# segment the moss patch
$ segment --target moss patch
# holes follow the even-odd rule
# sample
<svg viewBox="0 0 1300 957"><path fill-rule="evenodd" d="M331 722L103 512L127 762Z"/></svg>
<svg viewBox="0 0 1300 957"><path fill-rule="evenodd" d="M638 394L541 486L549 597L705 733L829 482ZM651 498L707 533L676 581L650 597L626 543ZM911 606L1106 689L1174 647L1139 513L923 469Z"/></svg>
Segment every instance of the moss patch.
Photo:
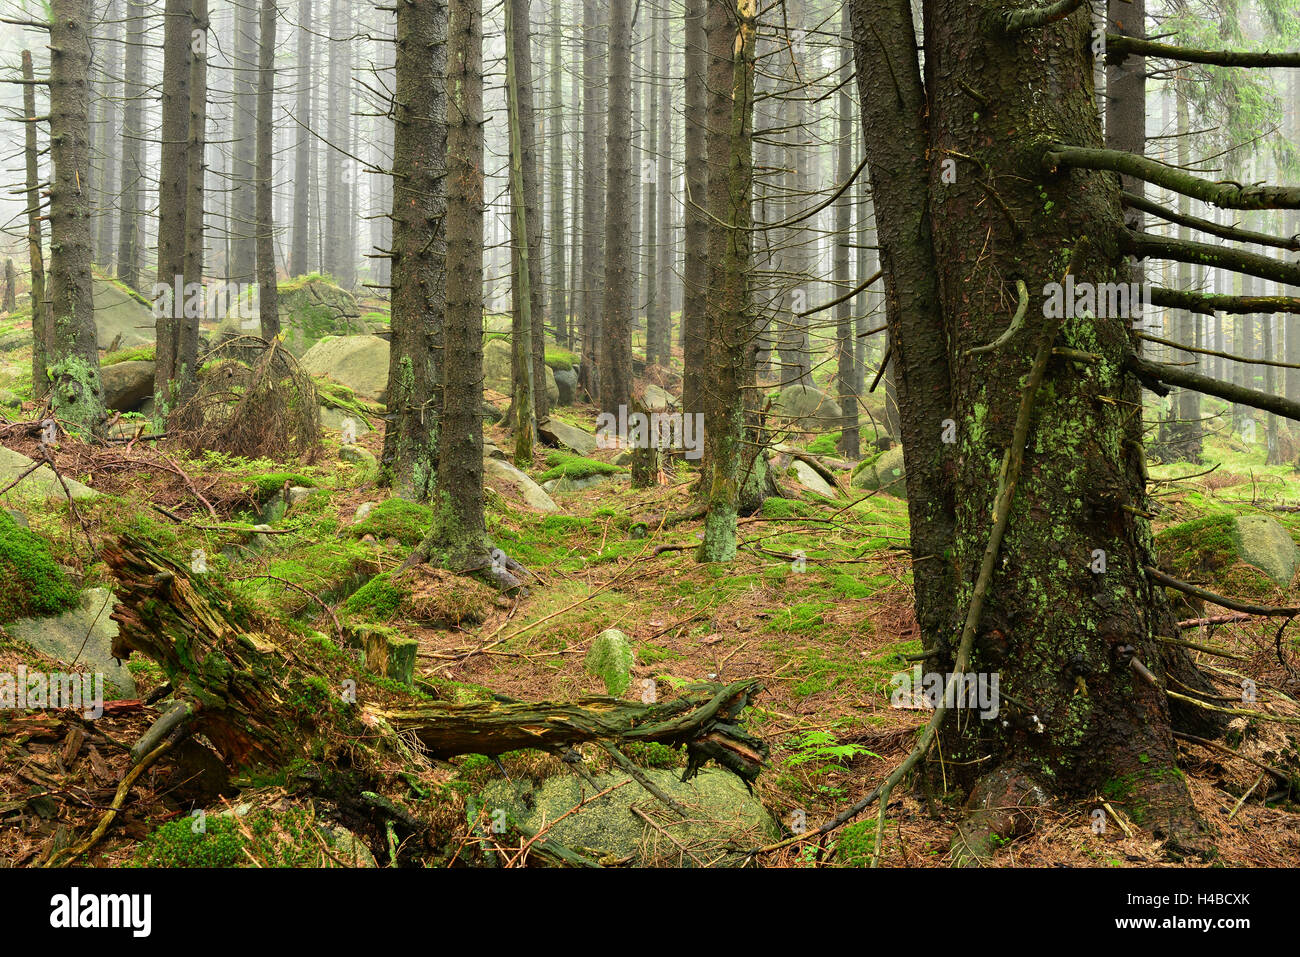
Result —
<svg viewBox="0 0 1300 957"><path fill-rule="evenodd" d="M6 511L0 510L0 575L4 576L0 589L0 622L9 622L20 618L37 617L59 614L76 603L78 591L52 558L45 541L29 530L18 526Z"/></svg>

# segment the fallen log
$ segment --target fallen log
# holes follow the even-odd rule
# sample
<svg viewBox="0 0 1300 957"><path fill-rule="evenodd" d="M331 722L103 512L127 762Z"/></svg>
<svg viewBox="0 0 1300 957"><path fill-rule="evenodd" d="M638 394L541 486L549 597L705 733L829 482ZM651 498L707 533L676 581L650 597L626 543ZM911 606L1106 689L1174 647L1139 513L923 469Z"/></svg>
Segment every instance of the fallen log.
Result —
<svg viewBox="0 0 1300 957"><path fill-rule="evenodd" d="M334 661L301 644L306 640L274 620L262 619L236 605L210 577L192 572L145 543L126 537L103 548L103 557L118 582L119 604L111 616L120 624L112 654L124 658L137 651L158 663L170 684L179 707L175 718L208 737L232 769L261 764L281 765L306 751L305 721L325 732L332 721L345 736L355 739L359 726L386 728L406 738L413 736L430 756L442 758L471 753L491 755L527 748L554 751L593 741L621 744L650 741L688 748L687 778L710 759L752 783L769 755L765 743L742 728L739 715L762 688L756 678L729 684L704 683L690 686L680 698L651 705L595 695L570 702L489 701L467 704L437 701L387 709L368 702L365 682L350 660ZM317 709L305 715L299 691L314 678L336 687L346 678L357 679L355 705Z"/></svg>
<svg viewBox="0 0 1300 957"><path fill-rule="evenodd" d="M469 753L492 755L525 748L556 751L589 741L628 743L653 741L670 746L686 745L688 756L687 779L710 758L750 783L756 778L768 755L766 744L745 732L736 719L761 686L755 679L725 685L707 684L692 686L684 696L667 702L649 705L601 696L585 697L570 703L543 702L529 703L491 701L468 704L437 703L375 713L399 732L412 732L431 755L442 758Z"/></svg>

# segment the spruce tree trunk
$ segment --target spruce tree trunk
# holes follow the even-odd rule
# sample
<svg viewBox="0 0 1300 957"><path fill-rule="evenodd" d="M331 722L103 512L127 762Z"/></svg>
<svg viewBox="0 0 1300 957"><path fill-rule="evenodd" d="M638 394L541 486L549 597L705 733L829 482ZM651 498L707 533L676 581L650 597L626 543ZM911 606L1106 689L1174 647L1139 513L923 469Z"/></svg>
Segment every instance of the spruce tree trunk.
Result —
<svg viewBox="0 0 1300 957"><path fill-rule="evenodd" d="M185 286L203 283L205 260L205 183L206 167L205 154L207 111L207 76L208 0L191 0L193 17L190 40L189 131L187 150L187 179L185 221L185 243L183 269ZM200 315L187 308L176 321L178 327L176 365L178 371L179 399L184 401L194 390L197 361Z"/></svg>
<svg viewBox="0 0 1300 957"><path fill-rule="evenodd" d="M50 383L50 403L54 415L68 428L86 433L99 433L105 418L93 309L89 134L91 12L89 0L53 0L51 7L50 48L50 119L53 178L50 194L51 249L50 278L51 333L47 372Z"/></svg>
<svg viewBox="0 0 1300 957"><path fill-rule="evenodd" d="M656 153L656 138L658 126L658 101L651 83L643 81L641 98L644 104L645 122L639 137L638 154L641 158L640 164L643 193L642 274L645 284L646 324L645 359L647 367L663 360L658 354L657 347L660 335L656 326L659 320L657 300L658 243L657 206L658 163L668 161ZM659 34L658 25L652 25L651 32L650 66L646 72L652 74L657 69Z"/></svg>
<svg viewBox="0 0 1300 957"><path fill-rule="evenodd" d="M599 362L600 358L604 302L605 256L604 205L606 200L605 183L606 169L605 146L606 30L601 17L605 4L599 0L583 0L583 224L582 281L583 299L580 383L593 401L599 401L601 394Z"/></svg>
<svg viewBox="0 0 1300 957"><path fill-rule="evenodd" d="M154 393L156 416L162 421L175 408L185 373L181 365L181 330L185 298L169 295L180 283L183 287L185 268L187 195L189 174L188 154L190 131L191 32L193 27L192 0L166 0L164 17L161 146L161 164L159 174L157 291L161 296L151 296L155 303L156 356Z"/></svg>
<svg viewBox="0 0 1300 957"><path fill-rule="evenodd" d="M837 355L837 398L843 414L838 449L851 460L860 456L859 440L855 350L851 301L846 299L836 307ZM844 184L855 166L852 159L852 116L850 87L852 63L851 57L845 56L839 79L841 86L838 99L838 143L836 173L837 183ZM850 259L848 246L851 235L852 192L847 188L835 206L834 298L845 296L850 290ZM846 4L842 10L840 30L847 43L850 32L849 12Z"/></svg>
<svg viewBox="0 0 1300 957"><path fill-rule="evenodd" d="M748 298L751 237L753 83L756 16L754 0L709 0L706 15L708 60L709 118L708 147L711 280L707 307L712 373L705 429L709 444L703 476L707 506L703 540L697 552L698 561L725 562L735 558L737 517L741 499L746 412L744 391L747 364L752 370L753 341Z"/></svg>
<svg viewBox="0 0 1300 957"><path fill-rule="evenodd" d="M632 123L631 82L631 0L611 0L608 36L609 93L604 245L605 267L604 298L604 324L601 334L600 375L600 406L603 411L617 416L620 406L626 408L631 400L632 379L631 360L631 335L635 310L636 276L632 252L636 237L631 206L636 187L631 183L631 145Z"/></svg>
<svg viewBox="0 0 1300 957"><path fill-rule="evenodd" d="M21 57L23 85L23 110L24 114L27 234L31 285L31 303L33 338L32 383L33 398L39 403L49 391L47 367L53 332L46 289L44 258L42 249L41 204L33 63L30 50L23 50Z"/></svg>
<svg viewBox="0 0 1300 957"><path fill-rule="evenodd" d="M512 401L510 416L515 428L514 464L522 468L531 467L538 420L536 410L536 380L533 361L532 256L535 250L531 243L529 222L535 215L529 207L525 171L527 160L524 150L525 126L531 125L531 118L521 115L524 98L523 60L527 59L527 0L512 0L506 0L505 13L506 73L509 139L509 191L511 207L511 263L513 312L512 323Z"/></svg>
<svg viewBox="0 0 1300 957"><path fill-rule="evenodd" d="M142 163L142 138L144 134L144 81L145 8L143 0L127 0L126 49L124 59L123 86L123 126L121 144L119 208L116 263L118 280L132 289L138 289L142 270L140 259L141 243L139 217L141 186L144 175Z"/></svg>
<svg viewBox="0 0 1300 957"><path fill-rule="evenodd" d="M656 195L658 206L656 217L657 235L654 240L657 251L657 269L649 280L655 284L653 326L656 332L654 351L657 361L667 367L671 367L671 283L673 271L674 247L672 227L672 213L674 198L672 190L672 104L671 53L669 39L669 18L660 16L657 25L659 55L656 78L658 85L656 169L657 176Z"/></svg>
<svg viewBox="0 0 1300 957"><path fill-rule="evenodd" d="M297 65L298 69L297 118L299 123L294 150L294 182L291 248L289 274L294 276L308 273L309 245L310 176L312 113L312 90L316 79L312 71L312 0L299 0L298 19Z"/></svg>
<svg viewBox="0 0 1300 957"><path fill-rule="evenodd" d="M706 141L707 92L706 88L707 44L704 26L707 0L686 0L684 23L685 92L684 121L685 184L682 331L684 362L682 408L687 413L693 414L704 410L704 389L709 347L706 307L709 266L707 253L709 226L705 212L709 172Z"/></svg>
<svg viewBox="0 0 1300 957"><path fill-rule="evenodd" d="M560 0L550 0L550 112L549 149L550 155L548 177L550 197L550 293L549 312L556 342L568 345L571 341L565 285L565 219L563 198L564 188L564 117L561 87L563 76L563 62L561 52L561 38L563 23Z"/></svg>
<svg viewBox="0 0 1300 957"><path fill-rule="evenodd" d="M257 7L254 0L244 0L235 5L234 38L235 60L233 71L233 166L231 206L229 280L238 283L250 283L256 280L256 150L255 143L258 48L257 43Z"/></svg>
<svg viewBox="0 0 1300 957"><path fill-rule="evenodd" d="M969 672L1000 675L1001 705L996 720L954 720L945 725L942 751L948 784L974 789L974 811L1051 789L1060 794L1110 793L1140 825L1183 846L1198 846L1200 825L1178 772L1165 688L1151 685L1128 662L1136 657L1162 682L1166 670L1157 636L1177 634L1169 602L1142 570L1154 564L1140 443L1139 383L1123 369L1133 339L1130 316L1056 318L1045 302L1044 286L1072 270L1077 282L1115 282L1128 276L1118 242L1122 223L1116 178L1109 174L1043 170L1044 145L1054 140L1097 146L1102 140L1093 100L1090 14L1084 7L1049 25L1007 34L1004 0L931 0L925 8L927 89L919 75L909 3L855 1L852 12L857 66L864 90L898 90L898 96L863 96L862 102L897 366L909 498L917 611L933 672L953 671L955 624L948 615L967 609L991 534L991 504L1022 402L1028 355L1054 343L1102 356L1096 364L1051 358L1033 404L1022 469L976 635ZM1002 334L1017 303L1016 278L1030 289L1024 327L1011 347L970 354ZM951 150L971 156L953 182L940 181L941 165L924 160ZM990 203L980 181L995 183L1007 210ZM943 443L945 421L954 427L956 442ZM971 102L975 89L988 105Z"/></svg>
<svg viewBox="0 0 1300 957"><path fill-rule="evenodd" d="M277 274L274 255L273 186L273 118L275 73L274 64L277 11L274 0L261 0L259 39L256 140L256 187L255 194L256 238L256 267L259 297L260 327L262 338L269 343L279 335L278 297Z"/></svg>
<svg viewBox="0 0 1300 957"><path fill-rule="evenodd" d="M115 224L118 213L116 202L120 177L117 160L120 132L117 120L118 105L112 101L121 68L121 19L118 0L108 0L105 6L103 24L104 76L103 87L105 95L101 102L101 128L103 151L101 178L97 186L102 205L96 227L96 263L106 272L111 272L114 249Z"/></svg>
<svg viewBox="0 0 1300 957"><path fill-rule="evenodd" d="M416 501L428 501L432 495L437 464L438 418L443 399L439 376L446 297L444 266L447 253L444 229L447 212L447 99L444 85L434 80L446 74L447 9L443 0L415 0L397 7L394 111L395 109L391 324L390 355L387 393L389 414L384 437L383 464L395 494Z"/></svg>

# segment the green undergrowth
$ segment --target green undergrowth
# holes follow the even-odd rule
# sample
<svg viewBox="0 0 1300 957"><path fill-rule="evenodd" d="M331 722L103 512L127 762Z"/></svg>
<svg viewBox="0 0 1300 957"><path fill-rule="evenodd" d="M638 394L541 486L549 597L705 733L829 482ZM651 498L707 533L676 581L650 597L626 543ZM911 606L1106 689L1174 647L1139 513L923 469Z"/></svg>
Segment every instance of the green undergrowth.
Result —
<svg viewBox="0 0 1300 957"><path fill-rule="evenodd" d="M433 523L434 511L430 507L395 497L386 500L375 506L363 520L349 527L348 532L352 537L361 538L368 534L381 541L393 538L403 545L416 546L426 535Z"/></svg>

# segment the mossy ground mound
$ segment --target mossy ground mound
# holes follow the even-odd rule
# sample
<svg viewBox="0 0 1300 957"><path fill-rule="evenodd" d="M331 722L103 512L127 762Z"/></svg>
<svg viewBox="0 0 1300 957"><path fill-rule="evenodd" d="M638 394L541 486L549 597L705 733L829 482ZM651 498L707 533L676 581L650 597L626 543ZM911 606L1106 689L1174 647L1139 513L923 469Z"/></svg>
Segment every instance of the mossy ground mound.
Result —
<svg viewBox="0 0 1300 957"><path fill-rule="evenodd" d="M400 621L441 628L462 627L482 623L495 606L497 595L490 587L471 578L426 565L417 565L401 573L385 572L377 576L353 593L344 605L346 615L358 620L375 622Z"/></svg>

